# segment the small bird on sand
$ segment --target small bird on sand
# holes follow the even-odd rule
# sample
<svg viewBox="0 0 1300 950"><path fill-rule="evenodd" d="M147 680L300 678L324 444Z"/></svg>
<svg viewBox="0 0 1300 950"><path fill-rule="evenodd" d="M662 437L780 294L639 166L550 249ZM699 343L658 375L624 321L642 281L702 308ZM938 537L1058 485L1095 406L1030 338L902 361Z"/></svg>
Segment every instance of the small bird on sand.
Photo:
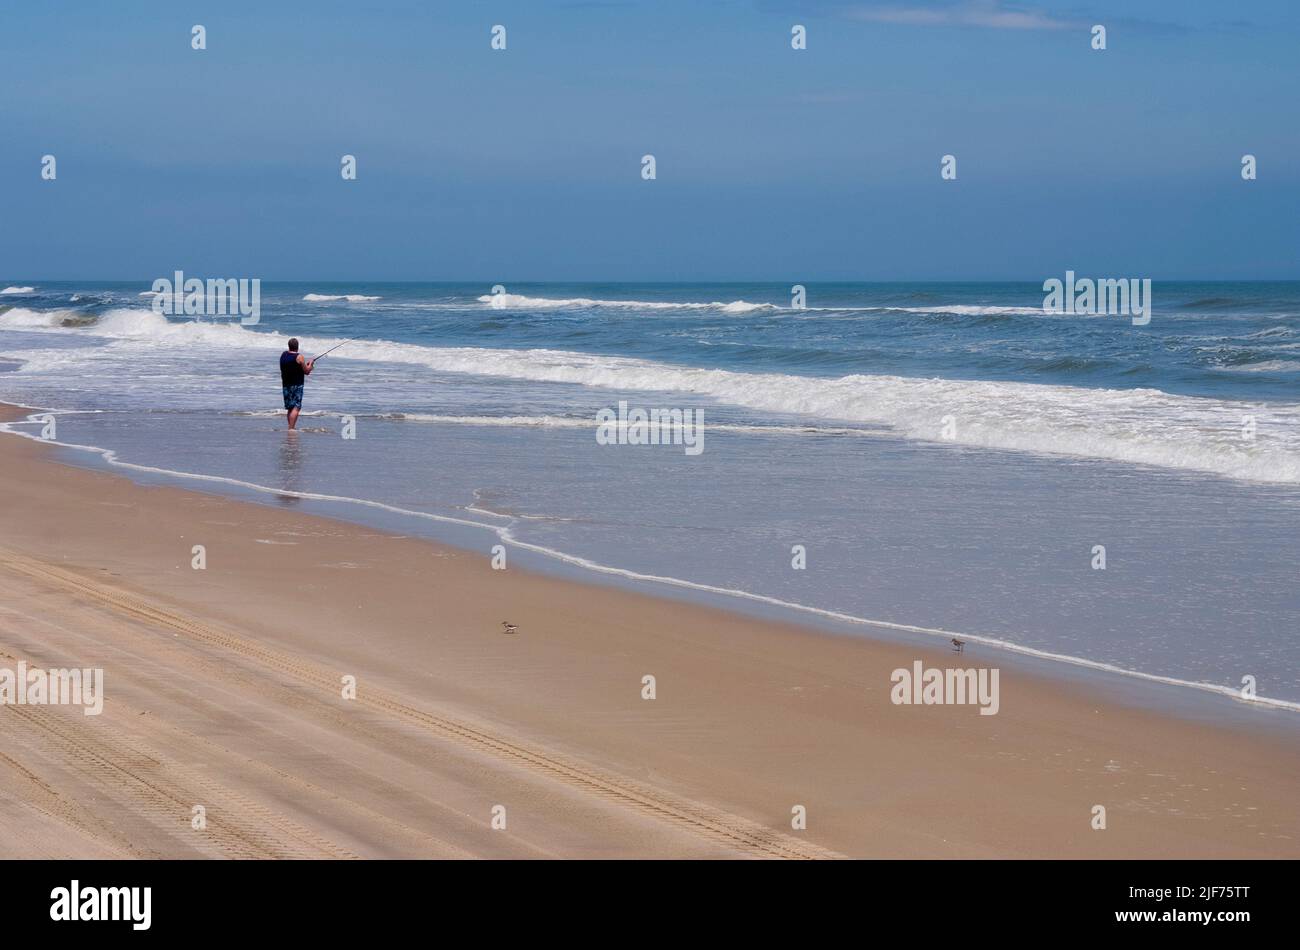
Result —
<svg viewBox="0 0 1300 950"><path fill-rule="evenodd" d="M960 653L964 652L965 641L954 638L951 641L954 647L954 651Z"/></svg>
<svg viewBox="0 0 1300 950"><path fill-rule="evenodd" d="M502 624L504 630L502 631L506 634L513 634L517 632L517 626L511 623L503 621Z"/></svg>

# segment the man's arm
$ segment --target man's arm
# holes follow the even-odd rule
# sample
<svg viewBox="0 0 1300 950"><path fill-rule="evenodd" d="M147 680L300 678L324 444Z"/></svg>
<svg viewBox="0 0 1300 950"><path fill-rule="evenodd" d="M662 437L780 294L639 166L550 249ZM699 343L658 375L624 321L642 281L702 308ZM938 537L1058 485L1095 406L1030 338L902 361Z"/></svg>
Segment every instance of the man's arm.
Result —
<svg viewBox="0 0 1300 950"><path fill-rule="evenodd" d="M299 355L297 359L298 363L303 366L306 375L310 375L313 369L314 364L314 360L308 359L301 355Z"/></svg>

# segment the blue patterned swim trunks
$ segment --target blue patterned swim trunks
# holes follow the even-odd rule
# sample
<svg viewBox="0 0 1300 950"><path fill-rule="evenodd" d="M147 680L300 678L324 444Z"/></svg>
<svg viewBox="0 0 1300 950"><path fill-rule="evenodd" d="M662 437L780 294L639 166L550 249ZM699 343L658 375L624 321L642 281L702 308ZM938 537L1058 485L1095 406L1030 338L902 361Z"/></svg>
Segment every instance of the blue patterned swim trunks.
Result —
<svg viewBox="0 0 1300 950"><path fill-rule="evenodd" d="M301 409L304 389L304 385L300 384L299 385L283 386L283 394L284 406L286 410L297 408Z"/></svg>

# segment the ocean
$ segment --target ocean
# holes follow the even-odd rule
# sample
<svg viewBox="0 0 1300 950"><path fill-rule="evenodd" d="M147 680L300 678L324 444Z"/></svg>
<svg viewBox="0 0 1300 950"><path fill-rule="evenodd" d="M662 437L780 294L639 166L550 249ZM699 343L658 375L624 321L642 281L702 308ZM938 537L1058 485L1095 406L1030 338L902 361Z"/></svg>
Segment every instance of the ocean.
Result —
<svg viewBox="0 0 1300 950"><path fill-rule="evenodd" d="M781 613L851 634L964 639L992 657L1003 653L1235 697L1248 677L1268 707L1300 708L1300 282L1154 282L1150 323L1138 325L1125 316L1044 313L1041 283L806 284L805 308L793 307L791 284L509 284L494 296L492 284L263 283L257 324L152 313L149 281L122 283L12 281L0 297L0 401L56 411L57 437L72 462L115 466L139 479L189 475L189 486L295 505L484 551L503 545L510 562ZM678 444L601 444L596 418L622 402L632 409L699 411L704 427L698 454ZM292 334L309 356L349 339L308 380L300 434L286 434L276 360ZM38 437L42 422L9 426Z"/></svg>

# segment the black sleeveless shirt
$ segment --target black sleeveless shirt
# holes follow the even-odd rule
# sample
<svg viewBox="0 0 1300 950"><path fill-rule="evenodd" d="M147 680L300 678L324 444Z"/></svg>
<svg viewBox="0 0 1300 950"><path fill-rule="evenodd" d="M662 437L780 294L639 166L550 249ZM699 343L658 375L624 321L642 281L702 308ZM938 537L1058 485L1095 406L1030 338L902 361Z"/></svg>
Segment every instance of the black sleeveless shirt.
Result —
<svg viewBox="0 0 1300 950"><path fill-rule="evenodd" d="M305 376L303 366L296 361L300 354L287 350L280 356L280 369L283 386L290 386L303 385Z"/></svg>

